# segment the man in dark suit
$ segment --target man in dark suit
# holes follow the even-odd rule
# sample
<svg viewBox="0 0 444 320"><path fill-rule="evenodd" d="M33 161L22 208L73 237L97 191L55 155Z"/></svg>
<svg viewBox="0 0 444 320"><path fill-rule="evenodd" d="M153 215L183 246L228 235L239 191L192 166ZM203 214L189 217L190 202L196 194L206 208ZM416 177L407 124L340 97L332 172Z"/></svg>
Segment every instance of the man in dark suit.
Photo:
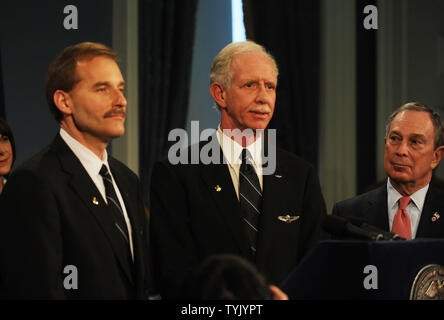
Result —
<svg viewBox="0 0 444 320"><path fill-rule="evenodd" d="M274 112L278 71L275 61L262 46L247 41L228 45L214 59L211 70L210 91L221 114L221 120L218 130L210 139L188 149L188 159L199 158L196 164L178 163L170 158L155 164L152 178L150 231L154 264L153 274L163 298L184 298L180 292L180 287L190 274L205 258L214 254L227 253L239 255L254 263L270 283L278 284L284 279L310 249L321 239L320 221L325 214L325 206L317 175L314 168L304 160L288 152L274 148L271 143L272 130L265 131ZM212 161L204 160L207 150Z"/></svg>
<svg viewBox="0 0 444 320"><path fill-rule="evenodd" d="M121 162L107 155L106 148L111 140L124 134L124 122L127 102L124 96L125 83L116 61L116 53L102 44L85 42L66 48L54 61L49 68L46 85L48 103L53 114L60 125L60 131L51 144L18 168L8 181L1 204L0 258L0 282L2 294L5 298L26 299L146 299L149 284L147 232L147 224L137 176Z"/></svg>
<svg viewBox="0 0 444 320"><path fill-rule="evenodd" d="M387 181L383 186L348 200L335 204L332 214L345 217L350 216L362 218L368 223L381 229L394 232L407 239L422 238L444 238L444 225L440 218L441 214L444 213L444 193L433 178L433 171L438 165L444 153L444 140L443 125L439 115L426 105L416 102L405 104L393 112L388 121L386 129L384 167L388 177Z"/></svg>

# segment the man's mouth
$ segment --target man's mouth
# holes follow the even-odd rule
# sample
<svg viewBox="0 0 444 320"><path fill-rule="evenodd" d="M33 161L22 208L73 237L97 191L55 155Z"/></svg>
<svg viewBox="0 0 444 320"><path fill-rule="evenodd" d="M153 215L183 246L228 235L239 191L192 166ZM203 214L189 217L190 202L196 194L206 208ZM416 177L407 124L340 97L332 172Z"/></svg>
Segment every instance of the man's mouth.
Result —
<svg viewBox="0 0 444 320"><path fill-rule="evenodd" d="M392 166L394 167L401 168L410 168L411 166L407 164L397 163L392 162Z"/></svg>
<svg viewBox="0 0 444 320"><path fill-rule="evenodd" d="M250 112L261 115L265 115L269 113L270 112L264 111L250 111Z"/></svg>
<svg viewBox="0 0 444 320"><path fill-rule="evenodd" d="M262 107L260 108L255 108L250 110L249 112L253 113L255 116L263 118L267 117L269 115L270 111L268 107Z"/></svg>
<svg viewBox="0 0 444 320"><path fill-rule="evenodd" d="M125 112L121 111L112 111L107 113L103 116L106 118L120 118L124 119L126 114Z"/></svg>

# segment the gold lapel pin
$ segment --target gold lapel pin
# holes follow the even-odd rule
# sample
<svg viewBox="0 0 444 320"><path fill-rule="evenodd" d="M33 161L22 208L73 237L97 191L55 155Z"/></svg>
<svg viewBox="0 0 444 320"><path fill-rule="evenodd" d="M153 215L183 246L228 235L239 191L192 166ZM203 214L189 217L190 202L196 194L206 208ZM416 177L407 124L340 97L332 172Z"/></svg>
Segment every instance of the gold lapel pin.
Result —
<svg viewBox="0 0 444 320"><path fill-rule="evenodd" d="M276 174L275 177L279 179L282 178L282 175L280 175Z"/></svg>
<svg viewBox="0 0 444 320"><path fill-rule="evenodd" d="M97 206L98 204L99 206L99 202L96 197L93 197L92 202L93 204Z"/></svg>
<svg viewBox="0 0 444 320"><path fill-rule="evenodd" d="M278 220L282 221L286 223L291 223L299 219L301 217L299 216L291 216L287 214L288 215L282 216L278 216Z"/></svg>
<svg viewBox="0 0 444 320"><path fill-rule="evenodd" d="M435 212L433 215L431 221L432 219L432 223L433 222L437 221L440 217L440 216L438 212Z"/></svg>
<svg viewBox="0 0 444 320"><path fill-rule="evenodd" d="M219 192L223 189L218 185L213 188L217 191L215 192Z"/></svg>

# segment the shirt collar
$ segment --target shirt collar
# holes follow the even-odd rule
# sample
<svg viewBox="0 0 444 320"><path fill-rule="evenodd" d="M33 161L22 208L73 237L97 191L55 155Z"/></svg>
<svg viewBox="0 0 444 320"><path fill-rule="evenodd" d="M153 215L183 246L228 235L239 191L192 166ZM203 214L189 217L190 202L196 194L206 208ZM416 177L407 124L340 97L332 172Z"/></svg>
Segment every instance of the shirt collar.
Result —
<svg viewBox="0 0 444 320"><path fill-rule="evenodd" d="M417 190L416 192L409 196L414 204L419 210L421 212L424 205L426 195L430 184L427 184L426 186L421 189ZM403 197L392 185L389 178L387 178L387 185L388 203L389 209L392 208L392 209L396 206L397 209L397 203L400 198Z"/></svg>
<svg viewBox="0 0 444 320"><path fill-rule="evenodd" d="M92 174L98 174L103 164L107 166L109 171L109 169L107 152L105 148L105 150L103 155L103 159L101 159L94 153L70 135L62 128L60 128L60 135L83 165L88 172Z"/></svg>
<svg viewBox="0 0 444 320"><path fill-rule="evenodd" d="M224 155L229 165L233 166L234 165L240 166L241 162L240 156L242 152L243 148L241 145L223 133L219 123L217 133L217 137L222 149ZM259 136L255 141L255 142L246 147L250 154L253 162L253 166L258 167L262 165L262 136Z"/></svg>

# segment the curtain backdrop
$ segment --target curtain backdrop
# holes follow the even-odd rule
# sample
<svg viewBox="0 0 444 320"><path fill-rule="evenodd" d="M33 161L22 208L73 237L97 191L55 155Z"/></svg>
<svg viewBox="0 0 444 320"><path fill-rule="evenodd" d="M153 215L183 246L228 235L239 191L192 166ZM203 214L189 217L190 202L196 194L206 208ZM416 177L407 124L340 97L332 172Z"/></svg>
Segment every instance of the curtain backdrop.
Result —
<svg viewBox="0 0 444 320"><path fill-rule="evenodd" d="M145 201L149 202L149 190L152 165L158 160L166 156L169 147L168 132L174 128L185 128L188 106L191 74L192 56L198 0L139 0L139 82L140 102L139 106L140 132L140 177Z"/></svg>
<svg viewBox="0 0 444 320"><path fill-rule="evenodd" d="M364 9L367 5L372 5L376 6L376 0L358 0L356 3L356 136L356 177L357 195L365 192L374 187L376 182L376 166L377 162L376 155L377 135L376 128L377 124L376 77L376 36L377 30L366 30L363 25L363 20L368 15L363 13Z"/></svg>
<svg viewBox="0 0 444 320"><path fill-rule="evenodd" d="M276 106L274 115L269 127L277 129L277 142L278 146L301 156L317 167L318 163L319 129L319 103L320 25L320 5L319 0L244 0L244 14L247 38L265 46L277 61L280 73L278 82Z"/></svg>

